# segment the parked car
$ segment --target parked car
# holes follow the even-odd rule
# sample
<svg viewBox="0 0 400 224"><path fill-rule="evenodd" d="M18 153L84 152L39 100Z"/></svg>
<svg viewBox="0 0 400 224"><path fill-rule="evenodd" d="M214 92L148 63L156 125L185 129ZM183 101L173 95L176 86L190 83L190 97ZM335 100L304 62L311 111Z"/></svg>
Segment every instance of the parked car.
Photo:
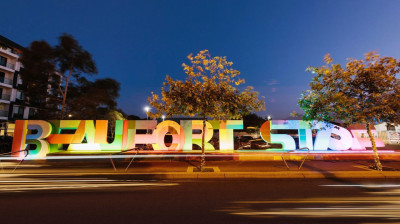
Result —
<svg viewBox="0 0 400 224"><path fill-rule="evenodd" d="M266 149L271 148L271 145L266 142L262 139L257 139L253 140L247 141L249 142L245 144L238 148L241 149Z"/></svg>
<svg viewBox="0 0 400 224"><path fill-rule="evenodd" d="M240 136L239 141L242 143L247 143L251 140L253 140L255 139L251 136Z"/></svg>

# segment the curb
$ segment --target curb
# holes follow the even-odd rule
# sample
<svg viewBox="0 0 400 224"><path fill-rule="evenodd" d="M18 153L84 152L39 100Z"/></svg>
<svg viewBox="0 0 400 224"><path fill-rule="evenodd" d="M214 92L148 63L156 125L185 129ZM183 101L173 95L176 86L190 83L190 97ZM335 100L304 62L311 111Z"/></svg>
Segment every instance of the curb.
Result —
<svg viewBox="0 0 400 224"><path fill-rule="evenodd" d="M160 179L158 180L167 179L173 180L190 179L227 179L225 180L232 179L351 179L355 178L366 179L393 179L400 178L400 171L342 171L326 172L304 171L279 171L277 172L226 172L204 173L186 173L182 172L150 173L68 173L46 174L34 173L36 174L0 174L0 178L31 177L40 177L44 178L65 177L83 178L90 177L103 177L132 180L135 179Z"/></svg>

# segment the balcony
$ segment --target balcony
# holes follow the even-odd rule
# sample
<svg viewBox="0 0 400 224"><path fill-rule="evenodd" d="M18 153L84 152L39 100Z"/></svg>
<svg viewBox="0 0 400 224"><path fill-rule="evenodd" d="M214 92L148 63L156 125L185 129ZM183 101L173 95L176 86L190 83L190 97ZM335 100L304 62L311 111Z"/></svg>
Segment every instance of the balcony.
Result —
<svg viewBox="0 0 400 224"><path fill-rule="evenodd" d="M14 58L18 58L20 56L18 52L14 51L13 49L2 46L0 48L0 52L4 52L3 53Z"/></svg>
<svg viewBox="0 0 400 224"><path fill-rule="evenodd" d="M7 94L3 94L1 95L0 96L0 100L10 101L11 97L11 96Z"/></svg>
<svg viewBox="0 0 400 224"><path fill-rule="evenodd" d="M13 84L13 80L2 77L0 77L0 83L3 83L8 85L12 85Z"/></svg>
<svg viewBox="0 0 400 224"><path fill-rule="evenodd" d="M6 111L0 110L0 117L8 117L9 111Z"/></svg>
<svg viewBox="0 0 400 224"><path fill-rule="evenodd" d="M6 68L9 68L7 69L5 70L9 70L14 71L15 69L15 65L10 63L7 63L3 61L4 62L0 62L0 66L2 66Z"/></svg>

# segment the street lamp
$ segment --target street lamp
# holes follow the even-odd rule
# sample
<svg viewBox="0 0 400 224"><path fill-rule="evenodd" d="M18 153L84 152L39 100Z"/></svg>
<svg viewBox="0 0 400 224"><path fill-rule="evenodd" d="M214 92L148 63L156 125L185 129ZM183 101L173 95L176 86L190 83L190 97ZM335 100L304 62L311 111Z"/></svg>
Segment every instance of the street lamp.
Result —
<svg viewBox="0 0 400 224"><path fill-rule="evenodd" d="M268 120L271 120L271 116L269 114L267 117Z"/></svg>
<svg viewBox="0 0 400 224"><path fill-rule="evenodd" d="M150 111L150 107L146 106L145 105L144 110L146 111L147 121L148 119L148 112Z"/></svg>
<svg viewBox="0 0 400 224"><path fill-rule="evenodd" d="M164 121L166 116L164 115L162 115L162 120Z"/></svg>
<svg viewBox="0 0 400 224"><path fill-rule="evenodd" d="M146 120L148 120L148 114L150 110L150 107L149 106L145 106L144 109L146 112L146 116L147 116ZM148 129L146 129L146 134L148 134Z"/></svg>

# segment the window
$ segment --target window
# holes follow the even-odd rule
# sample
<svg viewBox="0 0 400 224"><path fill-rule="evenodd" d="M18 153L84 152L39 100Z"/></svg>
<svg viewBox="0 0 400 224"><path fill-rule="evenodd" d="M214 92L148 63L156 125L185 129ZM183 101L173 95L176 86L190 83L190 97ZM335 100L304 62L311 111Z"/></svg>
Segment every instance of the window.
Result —
<svg viewBox="0 0 400 224"><path fill-rule="evenodd" d="M18 84L22 84L22 80L20 76L21 75L18 75L17 82Z"/></svg>
<svg viewBox="0 0 400 224"><path fill-rule="evenodd" d="M0 72L0 82L3 82L4 84L5 74L4 72Z"/></svg>
<svg viewBox="0 0 400 224"><path fill-rule="evenodd" d="M14 108L14 112L13 110L14 114L18 114L23 115L24 111L24 108L19 106L15 106Z"/></svg>
<svg viewBox="0 0 400 224"><path fill-rule="evenodd" d="M7 58L2 56L0 56L0 65L5 66L6 66L7 62Z"/></svg>
<svg viewBox="0 0 400 224"><path fill-rule="evenodd" d="M16 99L24 100L24 93L20 91L17 91L16 97L18 98Z"/></svg>
<svg viewBox="0 0 400 224"><path fill-rule="evenodd" d="M388 131L392 130L395 131L395 126L390 124L387 124L387 129Z"/></svg>
<svg viewBox="0 0 400 224"><path fill-rule="evenodd" d="M35 116L35 109L31 108L29 108L29 118L31 118Z"/></svg>

